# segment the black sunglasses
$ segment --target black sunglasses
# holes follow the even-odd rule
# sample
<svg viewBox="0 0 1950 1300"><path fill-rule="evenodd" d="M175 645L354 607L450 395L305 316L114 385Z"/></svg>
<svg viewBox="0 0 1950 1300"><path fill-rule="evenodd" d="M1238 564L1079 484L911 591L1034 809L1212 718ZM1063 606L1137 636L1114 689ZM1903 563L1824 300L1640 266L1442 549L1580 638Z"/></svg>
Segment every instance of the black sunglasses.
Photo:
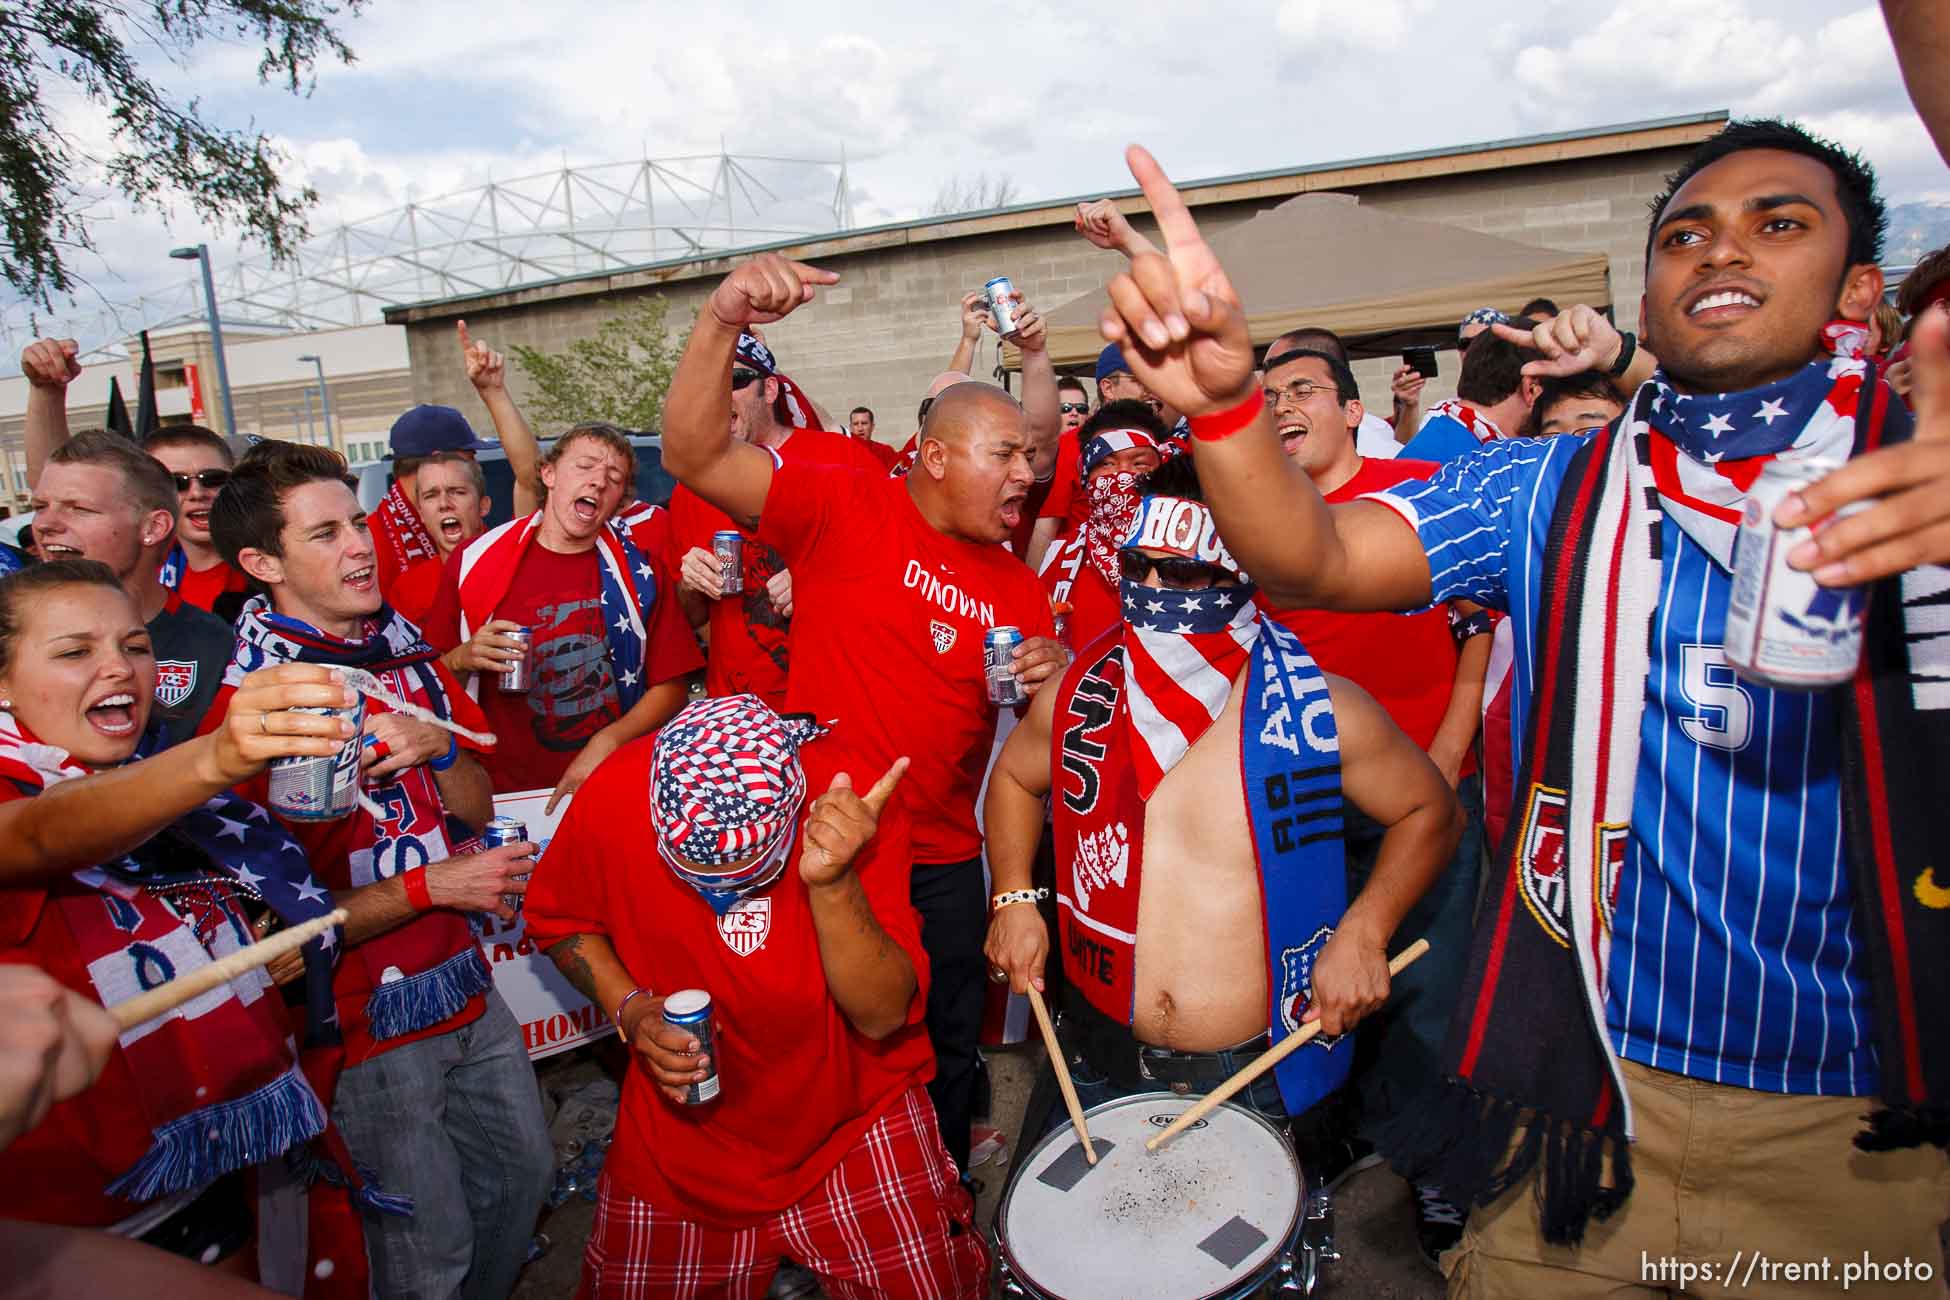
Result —
<svg viewBox="0 0 1950 1300"><path fill-rule="evenodd" d="M220 490L230 479L231 471L227 469L205 469L192 474L174 473L170 475L178 492L187 492L194 482L209 490Z"/></svg>
<svg viewBox="0 0 1950 1300"><path fill-rule="evenodd" d="M1067 414L1088 414L1090 408L1087 402L1080 403L1060 402L1060 412Z"/></svg>
<svg viewBox="0 0 1950 1300"><path fill-rule="evenodd" d="M1121 577L1129 581L1141 583L1155 570L1162 586L1181 589L1201 589L1217 586L1227 572L1218 566L1183 557L1151 557L1133 548L1119 551L1119 569Z"/></svg>
<svg viewBox="0 0 1950 1300"><path fill-rule="evenodd" d="M732 371L731 387L733 391L738 391L762 378L760 373L754 370L735 367Z"/></svg>

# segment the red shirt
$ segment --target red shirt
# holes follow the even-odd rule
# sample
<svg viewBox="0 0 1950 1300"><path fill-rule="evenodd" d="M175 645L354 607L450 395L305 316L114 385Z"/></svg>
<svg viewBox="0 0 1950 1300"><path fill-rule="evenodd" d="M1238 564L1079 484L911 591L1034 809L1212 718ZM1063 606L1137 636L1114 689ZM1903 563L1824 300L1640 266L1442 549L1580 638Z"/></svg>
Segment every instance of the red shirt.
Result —
<svg viewBox="0 0 1950 1300"><path fill-rule="evenodd" d="M1053 542L1045 553L1040 579L1052 602L1063 601L1072 606L1066 621L1068 637L1066 647L1073 655L1122 621L1121 597L1118 588L1107 585L1089 560L1078 531L1073 529Z"/></svg>
<svg viewBox="0 0 1950 1300"><path fill-rule="evenodd" d="M856 439L874 458L883 469L891 470L899 459L901 453L891 445L870 439Z"/></svg>
<svg viewBox="0 0 1950 1300"><path fill-rule="evenodd" d="M699 987L712 995L721 1095L696 1108L676 1105L660 1094L640 1063L628 1071L605 1173L623 1193L708 1225L739 1230L775 1214L812 1192L891 1103L933 1074L933 1057L923 1024L929 978L918 918L909 901L910 851L900 800L891 802L854 866L877 922L912 962L917 981L904 1027L878 1043L855 1032L829 993L796 849L781 878L763 893L743 902L720 923L702 897L660 865L647 812L652 741L648 736L622 748L578 790L531 879L524 909L528 936L542 949L578 932L605 935L636 984L663 993ZM859 783L876 779L882 767L835 746L837 734L801 749L810 803L844 769Z"/></svg>
<svg viewBox="0 0 1950 1300"><path fill-rule="evenodd" d="M1372 694L1396 724L1424 750L1433 740L1447 709L1456 677L1458 650L1450 630L1447 609L1439 607L1418 613L1346 613L1316 610L1273 611L1274 617L1298 635L1321 669L1347 678ZM1349 481L1324 497L1330 505L1347 502L1408 480L1425 480L1439 468L1435 462L1368 457ZM1464 756L1463 776L1475 770L1473 755Z"/></svg>
<svg viewBox="0 0 1950 1300"><path fill-rule="evenodd" d="M212 611L217 598L226 593L241 593L248 590L248 579L242 572L219 560L216 564L201 570L189 567L186 563L178 588L178 595L186 603L206 611Z"/></svg>
<svg viewBox="0 0 1950 1300"><path fill-rule="evenodd" d="M728 515L680 484L671 498L670 545L677 562L694 547L710 550L714 532L736 529L744 539L741 553L743 594L710 603L706 693L715 697L744 693L756 694L777 711L786 706L789 622L775 610L765 584L787 566L777 550L736 526ZM799 428L775 452L783 463L852 466L877 475L886 472L869 449L878 445L825 431Z"/></svg>
<svg viewBox="0 0 1950 1300"><path fill-rule="evenodd" d="M835 468L789 464L775 471L761 522L761 538L778 548L793 572L795 613L787 699L790 708L839 721L848 743L876 764L872 780L902 754L913 760L901 790L913 823L914 860L922 865L958 862L978 856L982 848L973 808L993 739L998 707L988 702L983 666L983 634L992 626L1015 625L1026 638L1053 635L1049 603L1036 577L1004 548L946 537L927 523L909 496L907 481Z"/></svg>
<svg viewBox="0 0 1950 1300"><path fill-rule="evenodd" d="M417 626L423 625L437 597L444 571L444 561L437 559L417 561L395 579L386 594L391 607L403 617Z"/></svg>
<svg viewBox="0 0 1950 1300"><path fill-rule="evenodd" d="M1088 515L1088 496L1079 491L1078 470L1080 455L1080 442L1077 431L1065 431L1059 438L1054 474L1048 492L1039 505L1038 513L1041 518L1058 518L1065 521L1058 533L1068 533L1079 527Z"/></svg>
<svg viewBox="0 0 1950 1300"><path fill-rule="evenodd" d="M531 628L532 686L525 694L500 691L498 678L477 674L476 697L498 742L484 761L496 789L505 792L552 788L592 736L622 716L615 666L610 662L601 597L601 561L594 549L567 554L549 550L537 539L528 547L494 616ZM682 613L674 582L657 554L645 554L656 571L657 599L646 614L645 679L648 687L688 675L702 665L692 630ZM443 653L460 643L459 548L444 567L440 588L422 632Z"/></svg>

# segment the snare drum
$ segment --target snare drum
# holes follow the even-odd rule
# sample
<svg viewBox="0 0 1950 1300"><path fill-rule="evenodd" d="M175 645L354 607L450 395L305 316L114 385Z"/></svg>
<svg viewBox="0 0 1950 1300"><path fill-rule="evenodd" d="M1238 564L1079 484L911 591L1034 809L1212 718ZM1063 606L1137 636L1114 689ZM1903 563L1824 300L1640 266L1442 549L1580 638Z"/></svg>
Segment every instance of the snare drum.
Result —
<svg viewBox="0 0 1950 1300"><path fill-rule="evenodd" d="M1069 1123L1054 1131L1029 1153L996 1212L995 1231L1003 1294L1047 1300L1232 1298L1303 1288L1294 1274L1307 1208L1303 1174L1285 1138L1264 1118L1231 1104L1224 1105L1151 1155L1143 1144L1199 1099L1162 1091L1116 1099L1084 1113L1100 1161L1090 1167ZM1311 1283L1311 1267L1299 1270Z"/></svg>

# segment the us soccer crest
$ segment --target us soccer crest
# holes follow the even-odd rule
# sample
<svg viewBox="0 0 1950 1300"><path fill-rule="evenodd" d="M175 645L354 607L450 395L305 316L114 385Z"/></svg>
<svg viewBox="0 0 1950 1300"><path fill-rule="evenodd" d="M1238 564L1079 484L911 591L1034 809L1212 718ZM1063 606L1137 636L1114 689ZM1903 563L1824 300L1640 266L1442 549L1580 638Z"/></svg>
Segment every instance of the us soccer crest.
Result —
<svg viewBox="0 0 1950 1300"><path fill-rule="evenodd" d="M1568 846L1566 840L1566 793L1538 784L1531 787L1523 821L1519 852L1519 884L1525 904L1548 935L1561 946L1570 947L1568 867Z"/></svg>
<svg viewBox="0 0 1950 1300"><path fill-rule="evenodd" d="M938 654L946 654L955 644L957 637L957 629L950 625L937 620L930 620L930 631L933 644Z"/></svg>
<svg viewBox="0 0 1950 1300"><path fill-rule="evenodd" d="M1333 932L1332 927L1322 926L1300 945L1283 949L1281 956L1281 979L1279 1013L1282 1025L1288 1034L1297 1033L1302 1025L1301 1018L1312 1000L1312 970L1320 951ZM1340 1039L1322 1034L1316 1036L1311 1045L1330 1050Z"/></svg>
<svg viewBox="0 0 1950 1300"><path fill-rule="evenodd" d="M199 665L194 661L157 660L158 673L155 689L155 700L166 709L174 709L188 699L195 690Z"/></svg>
<svg viewBox="0 0 1950 1300"><path fill-rule="evenodd" d="M749 956L763 945L769 933L772 910L772 899L768 896L742 899L733 904L718 920L718 927L722 938L729 948L740 956Z"/></svg>

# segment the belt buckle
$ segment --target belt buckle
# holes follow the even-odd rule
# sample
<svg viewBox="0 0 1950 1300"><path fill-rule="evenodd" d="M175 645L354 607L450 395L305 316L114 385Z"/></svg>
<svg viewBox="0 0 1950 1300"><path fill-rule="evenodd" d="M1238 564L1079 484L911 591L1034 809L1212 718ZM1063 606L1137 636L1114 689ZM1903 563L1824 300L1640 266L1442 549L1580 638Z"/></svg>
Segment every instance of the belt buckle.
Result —
<svg viewBox="0 0 1950 1300"><path fill-rule="evenodd" d="M1145 1081L1151 1083L1159 1082L1149 1067L1146 1050L1140 1046L1137 1055L1137 1071L1140 1078Z"/></svg>

